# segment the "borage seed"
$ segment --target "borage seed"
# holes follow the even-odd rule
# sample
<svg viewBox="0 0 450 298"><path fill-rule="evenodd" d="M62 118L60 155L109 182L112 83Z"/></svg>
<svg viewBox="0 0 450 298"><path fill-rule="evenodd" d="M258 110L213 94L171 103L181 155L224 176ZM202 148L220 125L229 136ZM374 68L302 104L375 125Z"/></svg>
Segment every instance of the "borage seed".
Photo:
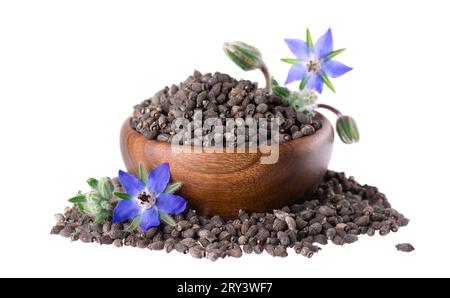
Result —
<svg viewBox="0 0 450 298"><path fill-rule="evenodd" d="M355 242L360 234L374 235L377 229L381 235L386 235L408 224L409 220L390 206L384 195L378 192L376 188L359 184L352 178L347 178L344 174L328 171L313 196L314 200L281 208L268 213L248 213L241 209L234 220L225 221L219 216L209 218L195 214L195 210L190 209L174 217L178 224L173 228L167 225L152 228L144 232L140 227L133 233L128 232L129 222L112 224L109 219L98 225L91 224L93 219L80 213L76 207L67 209L64 213L56 216L57 225L52 228L51 234L59 234L74 241L79 240L89 243L93 241L103 244L114 244L117 248L123 245L158 250L165 249L168 253L174 250L200 258L205 257L213 261L228 256L240 256L243 252L259 254L265 250L269 255L282 257L287 256L287 247L293 247L295 252L309 257L319 250L313 243L324 245L330 241L338 245ZM401 251L412 251L414 248L408 244L399 244L397 248ZM115 190L124 192L119 180L113 178ZM270 113L277 115L276 111L272 111L272 104L267 104ZM238 101L248 101L245 96ZM214 108L216 102L211 102L210 106ZM168 99L161 99L161 103ZM189 90L185 94L191 94Z"/></svg>
<svg viewBox="0 0 450 298"><path fill-rule="evenodd" d="M411 244L407 243L400 243L395 246L398 251L406 252L410 252L415 250L415 249Z"/></svg>
<svg viewBox="0 0 450 298"><path fill-rule="evenodd" d="M237 245L227 251L228 256L236 258L240 258L242 255L242 250L239 245L238 247Z"/></svg>
<svg viewBox="0 0 450 298"><path fill-rule="evenodd" d="M189 252L192 257L200 259L205 257L205 253L204 249L200 246L194 246L190 248L189 247Z"/></svg>

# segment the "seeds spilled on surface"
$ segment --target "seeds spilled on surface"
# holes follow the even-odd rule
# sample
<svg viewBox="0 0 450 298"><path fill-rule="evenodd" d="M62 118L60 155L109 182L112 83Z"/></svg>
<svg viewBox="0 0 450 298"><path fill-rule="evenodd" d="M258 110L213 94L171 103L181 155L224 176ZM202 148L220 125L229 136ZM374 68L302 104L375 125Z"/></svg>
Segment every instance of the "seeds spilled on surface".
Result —
<svg viewBox="0 0 450 298"><path fill-rule="evenodd" d="M64 214L56 214L56 225L51 229L51 234L57 234L75 241L80 240L87 243L94 242L101 244L113 244L117 247L129 246L152 250L178 251L196 258L206 258L212 261L229 256L237 258L250 253L260 254L264 251L270 255L278 257L287 257L289 247L296 253L309 258L322 249L318 245L325 245L330 242L339 246L356 242L361 235L375 236L376 230L382 237L392 232L397 232L399 228L407 225L409 221L404 215L392 208L385 196L375 187L360 184L351 177L347 177L342 173L328 171L323 181L313 195L312 200L264 213L250 213L240 210L235 219L226 221L219 216L209 218L198 215L195 210L190 209L181 214L175 216L176 226L162 225L144 232L139 228L133 232L128 231L129 223L119 223L113 224L109 221L105 221L101 224L92 224L92 218L81 214L75 207L66 209ZM142 193L138 198L145 204L154 204L154 199L150 193ZM415 248L407 242L396 246L399 251L410 252ZM115 191L124 191L117 179L113 179Z"/></svg>

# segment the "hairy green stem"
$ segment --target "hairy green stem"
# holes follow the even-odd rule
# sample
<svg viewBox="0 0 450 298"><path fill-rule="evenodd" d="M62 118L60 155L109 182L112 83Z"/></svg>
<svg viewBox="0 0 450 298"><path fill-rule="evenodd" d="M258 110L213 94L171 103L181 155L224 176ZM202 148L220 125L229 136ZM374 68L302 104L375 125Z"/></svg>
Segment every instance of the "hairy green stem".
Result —
<svg viewBox="0 0 450 298"><path fill-rule="evenodd" d="M264 64L263 64L260 69L264 75L266 83L265 90L267 94L270 94L271 90L271 77L268 69L266 65Z"/></svg>
<svg viewBox="0 0 450 298"><path fill-rule="evenodd" d="M329 110L335 114L338 118L342 116L343 114L337 109L329 105L325 104L318 104L317 107L319 108L323 108Z"/></svg>

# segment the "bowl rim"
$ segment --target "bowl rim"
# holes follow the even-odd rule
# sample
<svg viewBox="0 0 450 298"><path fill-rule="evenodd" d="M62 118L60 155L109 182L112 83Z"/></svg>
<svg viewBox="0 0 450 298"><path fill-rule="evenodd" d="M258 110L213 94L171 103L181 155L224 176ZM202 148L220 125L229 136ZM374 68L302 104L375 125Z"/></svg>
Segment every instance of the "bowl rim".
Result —
<svg viewBox="0 0 450 298"><path fill-rule="evenodd" d="M278 143L280 148L281 147L287 146L291 145L298 146L303 143L304 144L309 143L314 140L324 136L324 135L331 127L331 134L335 135L331 124L326 116L319 112L316 112L315 116L321 121L322 125L320 129L315 131L312 135L304 136L300 138L291 140L286 142ZM125 121L122 126L122 132L130 132L137 137L142 139L148 143L156 143L162 146L167 147L171 147L172 144L170 142L160 141L156 139L151 140L147 139L140 133L131 127L131 121L132 117L130 115ZM248 152L248 144L246 141L246 152L243 154L258 154L254 152ZM220 154L237 154L236 150L233 152L224 152ZM190 145L192 151L196 146L194 145ZM182 146L188 146L187 144ZM207 151L202 153L208 153Z"/></svg>

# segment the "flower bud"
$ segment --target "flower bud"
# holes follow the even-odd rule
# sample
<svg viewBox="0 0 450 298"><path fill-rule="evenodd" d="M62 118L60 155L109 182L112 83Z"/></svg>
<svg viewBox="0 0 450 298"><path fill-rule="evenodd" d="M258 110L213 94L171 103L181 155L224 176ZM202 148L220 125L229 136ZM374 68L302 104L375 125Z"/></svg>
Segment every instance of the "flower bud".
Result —
<svg viewBox="0 0 450 298"><path fill-rule="evenodd" d="M264 64L260 51L256 48L243 42L236 41L238 42L226 42L223 47L225 54L242 69L246 71L251 70L258 69L262 68Z"/></svg>
<svg viewBox="0 0 450 298"><path fill-rule="evenodd" d="M113 187L111 179L109 178L103 177L105 178L101 178L98 182L97 188L99 193L103 200L108 200L110 199L112 195Z"/></svg>
<svg viewBox="0 0 450 298"><path fill-rule="evenodd" d="M101 195L100 195L98 191L90 191L90 192L86 194L86 201L89 202L99 202L103 199Z"/></svg>
<svg viewBox="0 0 450 298"><path fill-rule="evenodd" d="M340 138L345 144L349 144L353 143L358 142L360 137L357 125L355 121L352 117L348 116L340 116L337 120L336 125L336 129L338 134Z"/></svg>
<svg viewBox="0 0 450 298"><path fill-rule="evenodd" d="M311 90L303 90L299 92L290 92L289 96L285 99L295 110L299 112L303 112L312 116L314 115L314 111L317 107L316 103L318 98L317 93Z"/></svg>

